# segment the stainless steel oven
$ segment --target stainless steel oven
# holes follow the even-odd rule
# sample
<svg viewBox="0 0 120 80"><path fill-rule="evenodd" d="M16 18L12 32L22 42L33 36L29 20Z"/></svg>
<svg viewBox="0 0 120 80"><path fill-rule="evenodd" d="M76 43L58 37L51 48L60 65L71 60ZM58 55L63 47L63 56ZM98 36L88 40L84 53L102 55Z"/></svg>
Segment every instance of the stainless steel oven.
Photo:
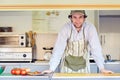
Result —
<svg viewBox="0 0 120 80"><path fill-rule="evenodd" d="M26 35L24 34L19 34L6 32L4 33L0 33L0 62L3 62L1 61L5 62L6 60L6 62L10 61L14 62L12 61L25 61L23 62L28 61L30 61L28 62L32 61L32 47L26 47Z"/></svg>
<svg viewBox="0 0 120 80"><path fill-rule="evenodd" d="M25 34L19 34L11 33L7 32L9 33L0 33L0 47L25 47L26 45L26 38Z"/></svg>
<svg viewBox="0 0 120 80"><path fill-rule="evenodd" d="M15 47L13 48L11 47L7 48L0 48L0 61L32 61L32 48L30 47L17 47L19 48Z"/></svg>

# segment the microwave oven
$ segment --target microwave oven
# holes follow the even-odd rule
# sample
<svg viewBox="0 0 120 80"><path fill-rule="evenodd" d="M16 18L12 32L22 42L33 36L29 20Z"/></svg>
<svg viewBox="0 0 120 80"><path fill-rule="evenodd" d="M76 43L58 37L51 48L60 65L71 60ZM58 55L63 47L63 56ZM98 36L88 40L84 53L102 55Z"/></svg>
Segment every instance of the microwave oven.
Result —
<svg viewBox="0 0 120 80"><path fill-rule="evenodd" d="M0 33L0 47L26 47L26 35L24 34L8 33Z"/></svg>

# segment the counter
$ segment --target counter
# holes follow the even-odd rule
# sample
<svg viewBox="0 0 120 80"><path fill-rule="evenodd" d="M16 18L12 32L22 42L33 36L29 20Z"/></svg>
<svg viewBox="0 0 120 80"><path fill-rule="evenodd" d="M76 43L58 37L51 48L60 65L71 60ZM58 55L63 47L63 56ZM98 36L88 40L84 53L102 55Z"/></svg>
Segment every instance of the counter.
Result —
<svg viewBox="0 0 120 80"><path fill-rule="evenodd" d="M2 65L6 65L5 71L3 72L8 73L9 73L12 68L30 68L32 72L33 71L43 71L49 69L49 65L48 61L37 61L33 63L0 63L0 67ZM112 70L112 71L116 73L120 73L120 68L119 70L120 66L120 62L108 62L104 64L106 69ZM90 67L91 73L99 73L98 67L97 67L96 63L90 63ZM55 72L58 72L56 73L60 72L60 68L59 65Z"/></svg>
<svg viewBox="0 0 120 80"><path fill-rule="evenodd" d="M74 73L74 74L60 73L54 73L52 78L49 76L14 76L10 74L6 73L5 73L1 75L0 76L0 80L120 80L120 73L115 74L117 73L113 74L78 74Z"/></svg>

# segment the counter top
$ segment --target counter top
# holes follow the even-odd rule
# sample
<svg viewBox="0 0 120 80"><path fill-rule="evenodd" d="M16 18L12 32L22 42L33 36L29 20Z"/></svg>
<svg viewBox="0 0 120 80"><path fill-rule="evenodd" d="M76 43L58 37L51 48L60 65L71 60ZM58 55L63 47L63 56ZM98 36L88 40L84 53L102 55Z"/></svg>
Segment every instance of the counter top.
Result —
<svg viewBox="0 0 120 80"><path fill-rule="evenodd" d="M107 77L111 78L116 77L116 78L120 78L120 73L108 74L102 74L98 73L97 75L97 73L95 74L91 73L93 74L89 73L91 74L86 74L82 73L84 74L78 73L55 73L54 76L54 78L66 78L67 77L71 78L76 77L77 78L78 77L85 78L89 78L87 77L92 78L107 78L105 77L109 78Z"/></svg>
<svg viewBox="0 0 120 80"><path fill-rule="evenodd" d="M9 74L10 73L3 73L5 74L1 74L0 77L1 80L19 80L17 79L22 80L35 80L33 79L38 80L119 80L120 78L120 73L110 74L83 74L73 73L75 74L69 73L70 74L66 73L54 73L52 77L50 76L23 76L17 75L17 76Z"/></svg>
<svg viewBox="0 0 120 80"><path fill-rule="evenodd" d="M116 61L114 62L107 62L104 64L120 64L120 61Z"/></svg>
<svg viewBox="0 0 120 80"><path fill-rule="evenodd" d="M87 73L54 73L53 76L53 78L66 78L70 77L68 78L72 77L70 78L77 77L84 77L82 78L86 77L84 78L88 77L92 78L93 76L93 78L97 77L95 78L108 77L119 77L120 79L120 73L108 74L95 73L97 74L90 73L89 74ZM0 75L0 77L22 77L22 76L22 75L13 75L9 73L4 73ZM44 77L48 77L48 75L44 75L46 76L36 76L36 77ZM25 75L27 76L23 76L23 77L35 77L33 76Z"/></svg>

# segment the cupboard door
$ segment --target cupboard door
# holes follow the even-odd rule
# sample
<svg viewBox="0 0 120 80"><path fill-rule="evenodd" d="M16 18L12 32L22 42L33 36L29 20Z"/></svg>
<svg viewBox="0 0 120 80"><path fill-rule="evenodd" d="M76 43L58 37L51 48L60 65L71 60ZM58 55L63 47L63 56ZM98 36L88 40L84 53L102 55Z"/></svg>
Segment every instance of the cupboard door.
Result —
<svg viewBox="0 0 120 80"><path fill-rule="evenodd" d="M109 17L103 16L102 18L102 15L99 19L99 25L100 23L99 28L100 33L120 33L120 26L119 28L120 22L120 17L110 16L112 17L108 16Z"/></svg>
<svg viewBox="0 0 120 80"><path fill-rule="evenodd" d="M119 28L120 22L120 10L100 10L99 13L99 32L102 33L120 33L120 26Z"/></svg>
<svg viewBox="0 0 120 80"><path fill-rule="evenodd" d="M93 73L98 73L98 68L96 64L97 63L91 63L90 66L90 72Z"/></svg>
<svg viewBox="0 0 120 80"><path fill-rule="evenodd" d="M105 63L105 68L114 72L115 73L120 73L120 63L118 62L119 63L114 62L110 62L106 64Z"/></svg>
<svg viewBox="0 0 120 80"><path fill-rule="evenodd" d="M119 60L120 58L120 42L119 44L120 38L120 34L118 33L100 33L100 38L102 47L102 51L105 58L106 60L106 55L109 55L107 54L111 55L111 59L114 60Z"/></svg>

